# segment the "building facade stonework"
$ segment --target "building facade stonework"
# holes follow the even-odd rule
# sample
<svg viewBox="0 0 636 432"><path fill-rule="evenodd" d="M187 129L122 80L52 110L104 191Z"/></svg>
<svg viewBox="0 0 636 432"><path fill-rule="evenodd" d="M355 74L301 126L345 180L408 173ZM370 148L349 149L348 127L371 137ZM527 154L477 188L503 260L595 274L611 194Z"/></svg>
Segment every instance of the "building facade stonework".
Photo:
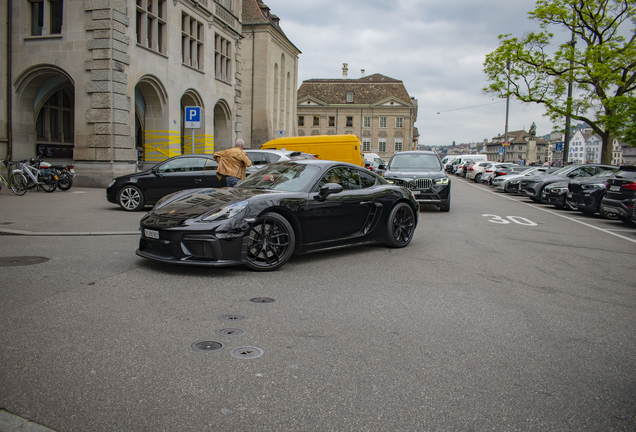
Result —
<svg viewBox="0 0 636 432"><path fill-rule="evenodd" d="M537 137L530 140L530 134L524 130L508 132L506 145L506 135L500 135L493 137L491 141L485 145L488 160L494 161L517 162L524 160L528 163L543 163L549 160L549 144L543 137Z"/></svg>
<svg viewBox="0 0 636 432"><path fill-rule="evenodd" d="M272 13L269 7L260 0L243 0L243 45L242 55L243 67L242 98L244 102L243 119L243 136L247 147L258 148L264 143L278 137L296 135L295 121L296 115L296 93L298 78L298 65L300 50L287 38L280 25L280 19Z"/></svg>
<svg viewBox="0 0 636 432"><path fill-rule="evenodd" d="M11 45L4 37L0 54L6 61L7 74L11 76L10 92L3 74L0 102L3 125L0 129L0 155L16 160L42 155L48 160L75 164L78 185L103 186L113 177L132 171L138 159L152 164L182 153L202 153L230 147L235 139L242 136L241 41L242 0L44 0L40 2L13 0L10 17ZM186 128L185 107L200 107L203 113L199 129ZM10 135L7 128L9 103L12 114Z"/></svg>
<svg viewBox="0 0 636 432"><path fill-rule="evenodd" d="M299 136L318 135L353 134L360 138L364 152L373 152L388 161L395 151L417 150L417 140L414 125L417 119L417 101L410 97L402 81L377 74L362 77L358 79L349 79L346 63L342 79L313 79L304 81L298 90L297 127Z"/></svg>

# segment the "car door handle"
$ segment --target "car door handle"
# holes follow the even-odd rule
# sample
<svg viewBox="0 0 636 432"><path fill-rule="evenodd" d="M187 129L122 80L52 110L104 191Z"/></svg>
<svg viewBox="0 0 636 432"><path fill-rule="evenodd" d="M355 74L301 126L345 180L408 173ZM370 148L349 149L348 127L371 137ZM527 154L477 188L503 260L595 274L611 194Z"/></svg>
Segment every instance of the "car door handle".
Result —
<svg viewBox="0 0 636 432"><path fill-rule="evenodd" d="M374 202L372 201L363 201L359 203L361 204L359 205L364 205L371 204Z"/></svg>
<svg viewBox="0 0 636 432"><path fill-rule="evenodd" d="M202 182L202 179L194 179L195 184L196 183L198 183Z"/></svg>

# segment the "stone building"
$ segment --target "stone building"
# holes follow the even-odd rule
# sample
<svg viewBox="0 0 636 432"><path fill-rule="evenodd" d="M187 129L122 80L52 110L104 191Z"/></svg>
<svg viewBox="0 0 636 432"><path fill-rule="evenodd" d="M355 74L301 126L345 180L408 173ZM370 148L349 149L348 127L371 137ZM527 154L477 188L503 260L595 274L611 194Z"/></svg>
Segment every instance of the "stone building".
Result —
<svg viewBox="0 0 636 432"><path fill-rule="evenodd" d="M301 53L287 37L280 26L280 21L261 0L243 0L243 28L242 57L243 71L242 75L243 125L243 136L247 147L260 148L260 145L274 138L284 136L295 136L296 103L298 75L298 57Z"/></svg>
<svg viewBox="0 0 636 432"><path fill-rule="evenodd" d="M77 184L88 186L104 186L113 177L133 170L132 162L142 159L153 163L183 153L211 151L230 147L235 139L242 136L241 60L242 0L13 0L11 13L8 18L11 42L2 31L0 50L6 68L1 75L0 104L0 158L25 159L40 153L53 162L73 162L78 175ZM200 128L194 130L194 149L191 130L185 127L184 109L190 105L203 109ZM7 92L7 73L10 85Z"/></svg>
<svg viewBox="0 0 636 432"><path fill-rule="evenodd" d="M546 162L549 158L549 144L543 137L537 137L532 141L528 132L524 130L512 131L508 133L508 144L504 144L505 140L505 135L499 135L493 138L492 141L486 144L486 151L488 159L494 161L517 162L523 159L529 164L536 162Z"/></svg>
<svg viewBox="0 0 636 432"><path fill-rule="evenodd" d="M299 136L312 135L353 134L359 137L363 145L363 151L376 153L387 162L395 151L417 150L417 141L414 130L418 110L417 101L409 95L402 81L379 74L364 76L364 70L360 79L349 79L347 64L343 64L343 79L312 79L304 81L298 90L297 127Z"/></svg>

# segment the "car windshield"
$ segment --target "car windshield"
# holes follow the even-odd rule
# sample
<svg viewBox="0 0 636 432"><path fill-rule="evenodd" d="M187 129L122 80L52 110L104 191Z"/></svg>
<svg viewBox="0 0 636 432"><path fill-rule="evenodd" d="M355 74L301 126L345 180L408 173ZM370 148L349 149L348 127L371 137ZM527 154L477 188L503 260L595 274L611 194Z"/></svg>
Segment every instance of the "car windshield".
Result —
<svg viewBox="0 0 636 432"><path fill-rule="evenodd" d="M389 164L389 170L394 171L441 171L442 167L437 156L433 154L404 153L406 154L395 154Z"/></svg>
<svg viewBox="0 0 636 432"><path fill-rule="evenodd" d="M550 174L556 175L560 175L565 173L569 171L574 167L571 166L565 166L556 171Z"/></svg>
<svg viewBox="0 0 636 432"><path fill-rule="evenodd" d="M318 167L309 165L284 162L267 165L237 184L236 188L278 190L280 191L297 192L306 188L320 170Z"/></svg>

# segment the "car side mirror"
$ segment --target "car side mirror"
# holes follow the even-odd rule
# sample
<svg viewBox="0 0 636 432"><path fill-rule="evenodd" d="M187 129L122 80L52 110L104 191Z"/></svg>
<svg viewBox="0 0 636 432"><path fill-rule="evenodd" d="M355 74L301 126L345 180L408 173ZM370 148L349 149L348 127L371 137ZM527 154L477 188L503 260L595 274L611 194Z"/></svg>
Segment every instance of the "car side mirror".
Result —
<svg viewBox="0 0 636 432"><path fill-rule="evenodd" d="M384 164L380 164L378 167L378 169L382 170L386 170L386 166Z"/></svg>
<svg viewBox="0 0 636 432"><path fill-rule="evenodd" d="M335 183L327 183L322 186L318 194L313 198L317 201L324 201L326 198L328 196L335 193L339 193L343 191L343 187L339 184Z"/></svg>

